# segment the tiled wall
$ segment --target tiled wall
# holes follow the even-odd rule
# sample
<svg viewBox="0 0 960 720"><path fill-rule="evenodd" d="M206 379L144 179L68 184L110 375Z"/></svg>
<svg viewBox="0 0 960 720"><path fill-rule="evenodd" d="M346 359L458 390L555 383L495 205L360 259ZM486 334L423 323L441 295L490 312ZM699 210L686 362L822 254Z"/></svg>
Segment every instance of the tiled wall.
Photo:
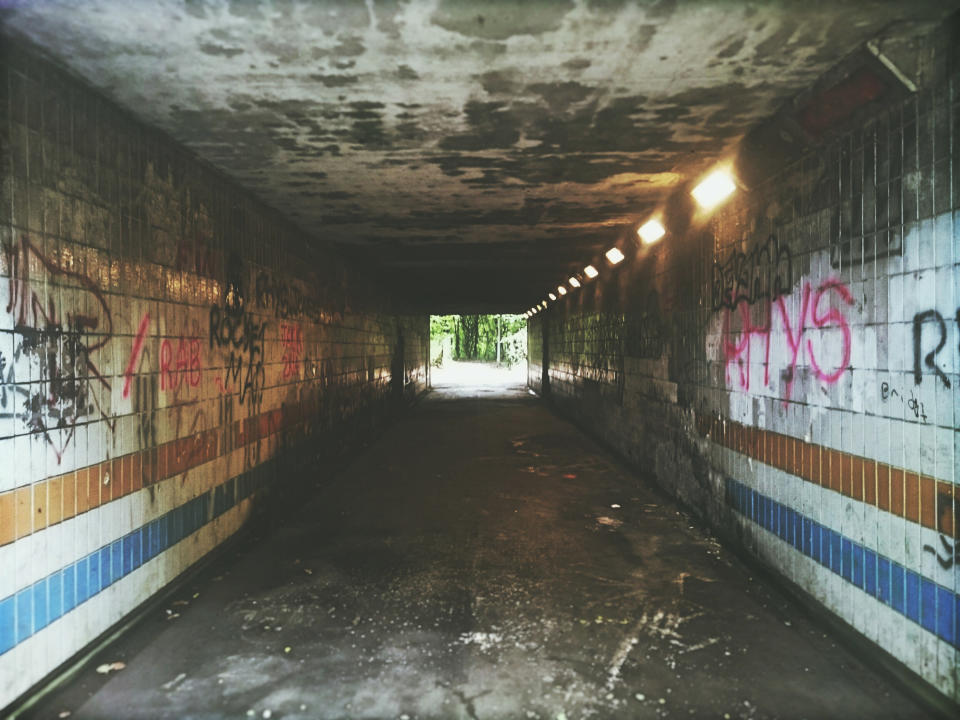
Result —
<svg viewBox="0 0 960 720"><path fill-rule="evenodd" d="M531 320L531 345L548 335L550 395L558 407L615 446L729 538L737 541L947 696L960 702L960 554L957 543L960 470L960 65L955 44L945 43L940 29L929 82L916 95L888 107L736 198L703 223L667 215L667 228L687 227L634 256ZM542 355L531 359L531 387L539 383Z"/></svg>
<svg viewBox="0 0 960 720"><path fill-rule="evenodd" d="M374 279L348 265L158 133L136 123L105 100L24 49L7 47L0 61L0 579L0 709L233 534L250 514L259 494L280 488L293 463L309 458L313 473L324 473L325 461L358 445L392 410L427 386L428 318L391 315Z"/></svg>

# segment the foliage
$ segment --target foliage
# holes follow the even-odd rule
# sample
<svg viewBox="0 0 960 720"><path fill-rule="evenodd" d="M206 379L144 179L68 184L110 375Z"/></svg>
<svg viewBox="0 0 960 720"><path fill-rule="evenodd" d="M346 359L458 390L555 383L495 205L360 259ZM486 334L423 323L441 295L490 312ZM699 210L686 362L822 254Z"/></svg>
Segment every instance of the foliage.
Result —
<svg viewBox="0 0 960 720"><path fill-rule="evenodd" d="M500 361L509 365L526 358L525 328L527 319L522 315L446 315L431 317L431 358L437 367L446 359L492 361L497 361L498 325L499 320Z"/></svg>

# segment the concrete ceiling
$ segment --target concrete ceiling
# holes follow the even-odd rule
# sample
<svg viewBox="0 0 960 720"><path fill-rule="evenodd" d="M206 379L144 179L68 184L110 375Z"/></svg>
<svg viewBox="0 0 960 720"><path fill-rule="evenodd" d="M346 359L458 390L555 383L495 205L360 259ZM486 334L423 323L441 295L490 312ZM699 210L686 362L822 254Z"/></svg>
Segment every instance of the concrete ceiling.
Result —
<svg viewBox="0 0 960 720"><path fill-rule="evenodd" d="M728 154L744 133L865 41L904 21L940 20L956 4L937 0L888 1L722 2L547 0L508 1L374 0L347 2L188 0L49 0L16 3L4 13L6 23L146 122L164 130L294 220L308 232L364 254L435 310L475 307L523 311L547 290L624 235L674 188Z"/></svg>

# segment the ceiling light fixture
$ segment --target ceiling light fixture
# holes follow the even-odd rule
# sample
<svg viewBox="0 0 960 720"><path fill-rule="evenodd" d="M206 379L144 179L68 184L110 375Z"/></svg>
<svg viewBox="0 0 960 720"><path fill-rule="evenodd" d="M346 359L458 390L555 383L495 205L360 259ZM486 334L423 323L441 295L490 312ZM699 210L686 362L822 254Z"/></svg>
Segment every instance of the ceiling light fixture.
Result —
<svg viewBox="0 0 960 720"><path fill-rule="evenodd" d="M716 170L708 176L693 189L692 194L698 203L703 209L710 210L717 206L735 191L736 186L730 174L723 170Z"/></svg>
<svg viewBox="0 0 960 720"><path fill-rule="evenodd" d="M605 255L607 259L611 264L615 265L621 262L625 257L618 247L613 247L606 252Z"/></svg>
<svg viewBox="0 0 960 720"><path fill-rule="evenodd" d="M541 302L541 307L544 309L548 308L547 307L547 301L545 300Z"/></svg>
<svg viewBox="0 0 960 720"><path fill-rule="evenodd" d="M651 219L637 230L637 234L645 244L651 244L659 240L665 235L666 231L662 224L655 219Z"/></svg>
<svg viewBox="0 0 960 720"><path fill-rule="evenodd" d="M564 286L560 285L557 289L558 293L562 296L567 294L567 290Z"/></svg>
<svg viewBox="0 0 960 720"><path fill-rule="evenodd" d="M550 292L552 293L548 293L548 296L551 301L556 301L557 297L554 293Z"/></svg>
<svg viewBox="0 0 960 720"><path fill-rule="evenodd" d="M595 278L599 274L596 268L591 265L589 265L584 268L584 274L589 278Z"/></svg>
<svg viewBox="0 0 960 720"><path fill-rule="evenodd" d="M575 288L579 288L581 285L579 281L576 277L572 277L568 278L568 283L569 283L571 287Z"/></svg>

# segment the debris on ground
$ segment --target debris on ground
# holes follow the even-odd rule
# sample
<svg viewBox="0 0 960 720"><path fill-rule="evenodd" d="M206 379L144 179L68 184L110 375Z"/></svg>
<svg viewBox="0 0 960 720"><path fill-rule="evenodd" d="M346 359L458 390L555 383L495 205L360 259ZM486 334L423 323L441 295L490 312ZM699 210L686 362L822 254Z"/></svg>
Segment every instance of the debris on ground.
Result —
<svg viewBox="0 0 960 720"><path fill-rule="evenodd" d="M110 672L123 670L126 666L125 662L116 661L118 662L107 663L99 665L96 669L96 672L100 674L109 674Z"/></svg>
<svg viewBox="0 0 960 720"><path fill-rule="evenodd" d="M606 526L615 528L621 526L623 523L619 520L605 516L601 516L596 519L597 523Z"/></svg>
<svg viewBox="0 0 960 720"><path fill-rule="evenodd" d="M161 685L161 687L166 690L170 690L172 689L186 678L186 673L180 673L173 679Z"/></svg>

